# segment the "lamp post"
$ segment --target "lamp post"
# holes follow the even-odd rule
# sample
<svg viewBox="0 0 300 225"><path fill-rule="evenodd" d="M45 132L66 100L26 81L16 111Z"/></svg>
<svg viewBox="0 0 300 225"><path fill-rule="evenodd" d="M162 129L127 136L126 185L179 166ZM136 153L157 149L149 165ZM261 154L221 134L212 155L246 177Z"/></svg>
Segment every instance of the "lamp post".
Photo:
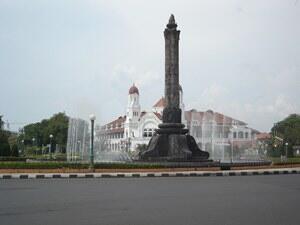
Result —
<svg viewBox="0 0 300 225"><path fill-rule="evenodd" d="M287 153L288 146L288 142L286 142L285 145L285 149L286 161L287 163L288 157L288 151Z"/></svg>
<svg viewBox="0 0 300 225"><path fill-rule="evenodd" d="M53 136L51 133L49 136L50 140L50 144L49 153L49 159L53 158L51 157L52 149L52 142Z"/></svg>
<svg viewBox="0 0 300 225"><path fill-rule="evenodd" d="M93 153L94 149L94 122L96 118L96 116L92 114L90 115L91 125L91 141L90 156L90 169L93 169L94 167L94 151Z"/></svg>
<svg viewBox="0 0 300 225"><path fill-rule="evenodd" d="M25 152L25 148L24 139L20 142L22 142L23 154L23 156Z"/></svg>
<svg viewBox="0 0 300 225"><path fill-rule="evenodd" d="M32 147L34 147L35 138L32 138ZM36 149L34 150L35 154L36 156L37 154Z"/></svg>
<svg viewBox="0 0 300 225"><path fill-rule="evenodd" d="M232 165L233 162L233 133L232 131L231 144L231 154L230 161Z"/></svg>

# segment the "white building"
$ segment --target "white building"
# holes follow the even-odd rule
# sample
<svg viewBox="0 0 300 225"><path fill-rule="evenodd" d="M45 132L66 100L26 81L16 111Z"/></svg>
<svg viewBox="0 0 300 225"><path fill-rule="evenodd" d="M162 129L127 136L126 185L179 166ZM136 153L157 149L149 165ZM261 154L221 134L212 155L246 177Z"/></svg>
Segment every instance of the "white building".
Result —
<svg viewBox="0 0 300 225"><path fill-rule="evenodd" d="M180 107L182 110L182 122L189 129L190 133L195 139L201 149L209 152L217 157L217 158L224 157L224 149L232 147L236 148L247 147L252 147L255 139L256 131L248 127L246 123L232 118L211 110L203 112L195 111L197 110L184 111L183 94L182 88L180 86ZM113 151L115 150L134 151L139 145L148 143L160 123L162 123L162 114L165 104L164 98L159 99L153 106L151 111L142 111L139 101L140 94L138 89L134 84L129 90L127 103L126 114L103 126L97 131L97 135L105 141L108 149Z"/></svg>

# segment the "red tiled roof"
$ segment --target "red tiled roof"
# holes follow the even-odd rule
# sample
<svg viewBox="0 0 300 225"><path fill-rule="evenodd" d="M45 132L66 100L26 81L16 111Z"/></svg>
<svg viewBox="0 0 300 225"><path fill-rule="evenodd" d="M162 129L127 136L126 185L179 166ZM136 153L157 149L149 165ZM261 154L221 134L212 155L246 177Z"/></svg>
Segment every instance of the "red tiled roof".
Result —
<svg viewBox="0 0 300 225"><path fill-rule="evenodd" d="M267 133L263 132L265 133L260 133L256 135L256 137L258 140L269 139L271 138L271 135L268 133Z"/></svg>
<svg viewBox="0 0 300 225"><path fill-rule="evenodd" d="M101 127L102 130L105 130L107 126L110 128L112 127L114 129L120 128L123 123L125 122L126 118L126 116L121 116L119 117L113 121Z"/></svg>
<svg viewBox="0 0 300 225"><path fill-rule="evenodd" d="M223 114L216 112L211 111L213 110L208 110L204 112L193 110L195 109L193 109L189 111L185 111L185 117L187 121L195 120L200 121L214 120L217 124L231 124L233 120L237 122L240 125L246 125L246 123L242 121L234 119Z"/></svg>
<svg viewBox="0 0 300 225"><path fill-rule="evenodd" d="M153 107L165 107L165 101L164 97L161 97L154 105Z"/></svg>

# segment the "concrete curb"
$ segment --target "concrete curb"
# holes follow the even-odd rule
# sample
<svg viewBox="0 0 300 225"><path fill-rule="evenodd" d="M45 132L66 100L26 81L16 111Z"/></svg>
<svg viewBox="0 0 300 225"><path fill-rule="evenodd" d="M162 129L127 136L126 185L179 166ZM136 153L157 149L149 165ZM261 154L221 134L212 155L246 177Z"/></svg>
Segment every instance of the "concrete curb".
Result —
<svg viewBox="0 0 300 225"><path fill-rule="evenodd" d="M193 171L171 172L163 172L129 173L61 173L57 174L49 173L29 173L7 174L0 174L0 179L44 179L55 178L57 179L62 178L66 178L70 179L75 178L127 178L150 177L206 177L215 176L213 177L220 176L242 176L265 175L269 175L292 174L300 174L300 168L292 168L290 169L273 169L253 170L249 170L215 171Z"/></svg>

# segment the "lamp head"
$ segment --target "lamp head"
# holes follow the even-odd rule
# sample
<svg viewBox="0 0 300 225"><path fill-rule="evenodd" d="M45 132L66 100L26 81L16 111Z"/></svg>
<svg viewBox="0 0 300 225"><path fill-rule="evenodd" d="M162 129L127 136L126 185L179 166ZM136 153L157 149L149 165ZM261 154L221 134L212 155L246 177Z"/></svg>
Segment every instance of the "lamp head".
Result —
<svg viewBox="0 0 300 225"><path fill-rule="evenodd" d="M92 113L89 117L91 121L92 121L96 120L96 116L93 114Z"/></svg>

